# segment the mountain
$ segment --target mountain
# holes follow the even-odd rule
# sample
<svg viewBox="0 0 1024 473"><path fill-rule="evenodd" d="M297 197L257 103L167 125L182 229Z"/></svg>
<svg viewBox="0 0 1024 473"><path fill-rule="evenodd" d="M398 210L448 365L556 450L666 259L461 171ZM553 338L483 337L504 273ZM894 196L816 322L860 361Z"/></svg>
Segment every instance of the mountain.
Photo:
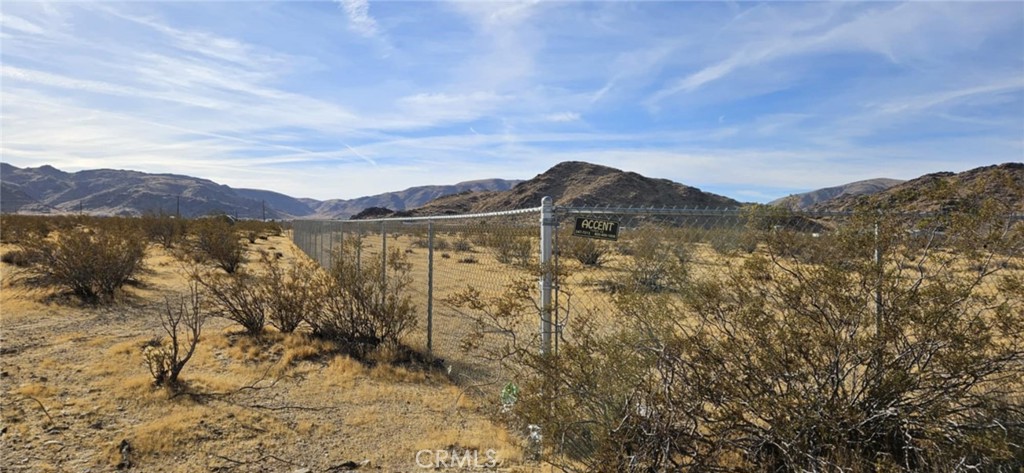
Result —
<svg viewBox="0 0 1024 473"><path fill-rule="evenodd" d="M133 171L102 169L66 173L50 166L35 168L20 168L0 162L0 181L4 185L3 212L82 212L101 215L137 215L147 212L179 213L184 216L197 216L212 213L224 213L244 218L261 218L263 209L262 202L239 195L234 189L205 179L173 174L151 174ZM267 218L289 218L288 213L271 208L267 208Z"/></svg>
<svg viewBox="0 0 1024 473"><path fill-rule="evenodd" d="M943 172L929 174L907 181L871 195L845 195L811 206L815 210L846 211L862 206L892 209L908 212L927 212L973 208L986 199L994 199L1011 211L1024 213L1024 163L1013 162L976 168L959 173Z"/></svg>
<svg viewBox="0 0 1024 473"><path fill-rule="evenodd" d="M399 211L416 208L436 199L449 195L470 192L505 191L523 181L498 179L487 179L462 182L452 185L437 185L414 187L402 191L392 192L346 200L330 200L322 202L315 209L316 215L323 218L347 218L369 208L385 208Z"/></svg>
<svg viewBox="0 0 1024 473"><path fill-rule="evenodd" d="M283 219L294 218L346 218L368 207L413 208L442 196L467 191L507 190L521 181L494 179L470 181L444 186L432 185L348 200L319 201L314 199L296 198L276 192L258 189L237 189L208 180L189 176L169 174L151 174L134 171L102 169L68 173L47 165L36 168L20 168L0 162L1 210L7 213L53 213L82 212L101 215L137 215L149 212L177 213L187 217L216 213L224 213L244 218L263 218Z"/></svg>
<svg viewBox="0 0 1024 473"><path fill-rule="evenodd" d="M266 190L239 188L234 190L236 194L245 198L266 203L267 208L271 208L288 214L295 217L302 217L311 215L315 213L315 208L321 202L311 199L297 199L281 193Z"/></svg>
<svg viewBox="0 0 1024 473"><path fill-rule="evenodd" d="M848 196L870 195L878 193L906 181L894 179L877 178L854 182L838 186L825 188L799 194L795 194L772 201L768 205L787 208L793 210L804 210L814 206L839 197Z"/></svg>
<svg viewBox="0 0 1024 473"><path fill-rule="evenodd" d="M52 209L38 202L24 191L17 185L4 182L0 182L0 212L5 213L10 213L20 211L27 211L35 213L49 213Z"/></svg>
<svg viewBox="0 0 1024 473"><path fill-rule="evenodd" d="M509 190L494 192L468 192L442 197L414 210L397 213L403 216L428 215L442 215L472 212L486 212L535 207L540 205L542 197L551 196L556 206L568 206L684 207L736 208L742 204L738 201L665 179L655 179L609 167L588 163L571 161L561 163L528 181L521 182Z"/></svg>

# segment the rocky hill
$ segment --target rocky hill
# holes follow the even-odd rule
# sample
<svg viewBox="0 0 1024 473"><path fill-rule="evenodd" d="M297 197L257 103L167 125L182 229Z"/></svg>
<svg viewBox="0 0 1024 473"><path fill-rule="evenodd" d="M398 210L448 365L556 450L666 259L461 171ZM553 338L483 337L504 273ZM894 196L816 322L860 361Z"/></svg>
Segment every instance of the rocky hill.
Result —
<svg viewBox="0 0 1024 473"><path fill-rule="evenodd" d="M908 212L931 212L943 210L969 209L986 199L993 199L999 202L1009 211L1024 212L1024 163L1006 163L997 165L981 167L958 173L942 172L929 174L907 181L871 195L846 195L822 202L811 207L815 210L847 211L863 206L891 209Z"/></svg>
<svg viewBox="0 0 1024 473"><path fill-rule="evenodd" d="M805 210L812 207L840 197L868 195L877 193L904 182L902 180L883 178L877 178L854 182L838 186L829 187L799 194L795 194L770 202L769 205L787 208L791 210Z"/></svg>
<svg viewBox="0 0 1024 473"><path fill-rule="evenodd" d="M439 215L472 212L486 212L535 207L540 205L542 197L551 195L556 205L569 206L681 207L735 208L741 205L738 201L668 180L644 177L636 173L584 162L563 162L530 180L519 183L510 190L499 192L469 192L440 198L404 215Z"/></svg>

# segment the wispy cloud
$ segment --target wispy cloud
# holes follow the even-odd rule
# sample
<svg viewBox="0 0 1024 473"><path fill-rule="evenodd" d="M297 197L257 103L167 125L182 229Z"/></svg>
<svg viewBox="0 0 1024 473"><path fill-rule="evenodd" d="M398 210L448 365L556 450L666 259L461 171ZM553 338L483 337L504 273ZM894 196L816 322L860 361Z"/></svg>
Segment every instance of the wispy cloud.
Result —
<svg viewBox="0 0 1024 473"><path fill-rule="evenodd" d="M349 23L349 28L353 31L362 36L368 38L373 38L377 36L379 32L378 24L374 18L369 13L369 0L336 0L342 10L346 13Z"/></svg>
<svg viewBox="0 0 1024 473"><path fill-rule="evenodd" d="M16 165L50 164L67 169L114 167L200 175L230 184L322 198L353 197L417 185L493 177L529 178L562 160L587 160L756 200L871 177L906 178L938 170L959 170L1023 156L1024 14L1012 4L906 3L770 3L757 5L677 2L634 3L456 2L400 3L353 0L337 2L121 3L5 3L0 19L2 95L3 160Z"/></svg>

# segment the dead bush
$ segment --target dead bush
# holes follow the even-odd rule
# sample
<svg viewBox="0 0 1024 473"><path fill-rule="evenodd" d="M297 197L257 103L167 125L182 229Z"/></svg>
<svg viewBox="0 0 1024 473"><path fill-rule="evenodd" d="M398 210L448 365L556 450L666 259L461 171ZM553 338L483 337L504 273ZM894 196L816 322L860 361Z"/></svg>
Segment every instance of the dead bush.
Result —
<svg viewBox="0 0 1024 473"><path fill-rule="evenodd" d="M91 302L112 298L117 290L136 277L142 268L146 242L135 226L125 224L122 220L108 220L103 226L96 228L79 227L61 232L55 239L40 239L24 240L20 245L37 274L36 280L44 284L65 288L84 301Z"/></svg>
<svg viewBox="0 0 1024 473"><path fill-rule="evenodd" d="M143 356L156 385L177 388L179 375L194 353L199 342L205 317L202 307L199 288L196 282L192 282L189 287L189 294L173 302L170 298L165 299L165 309L160 318L161 325L168 338L164 340L158 337L147 343L143 350Z"/></svg>

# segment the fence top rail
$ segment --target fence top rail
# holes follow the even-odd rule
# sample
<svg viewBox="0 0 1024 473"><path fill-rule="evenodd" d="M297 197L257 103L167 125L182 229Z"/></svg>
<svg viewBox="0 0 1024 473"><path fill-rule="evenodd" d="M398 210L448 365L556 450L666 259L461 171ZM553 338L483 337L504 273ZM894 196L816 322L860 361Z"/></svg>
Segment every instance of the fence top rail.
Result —
<svg viewBox="0 0 1024 473"><path fill-rule="evenodd" d="M709 207L703 208L697 207L687 208L625 207L608 207L554 207L555 214L571 215L655 215L698 216L738 216L744 214L745 208L717 208ZM855 215L855 211L806 211L797 210L781 214L779 216L790 216L814 218L829 217L849 217ZM882 211L880 215L899 217L923 218L941 216L942 212L904 212L894 211L890 212ZM1010 213L1005 216L1009 219L1015 221L1024 220L1024 213Z"/></svg>
<svg viewBox="0 0 1024 473"><path fill-rule="evenodd" d="M346 220L303 220L307 222L357 223L403 222L413 222L418 221L422 222L442 220L451 220L494 217L521 215L541 212L542 207L536 207L532 208L527 208L503 211L450 215L425 216L415 217L397 217L370 219Z"/></svg>
<svg viewBox="0 0 1024 473"><path fill-rule="evenodd" d="M570 215L585 214L591 215L596 214L606 214L610 215L614 214L647 215L692 215L731 216L740 214L741 209L737 208L658 208L632 207L612 207L555 207L553 211L557 214L566 214Z"/></svg>

